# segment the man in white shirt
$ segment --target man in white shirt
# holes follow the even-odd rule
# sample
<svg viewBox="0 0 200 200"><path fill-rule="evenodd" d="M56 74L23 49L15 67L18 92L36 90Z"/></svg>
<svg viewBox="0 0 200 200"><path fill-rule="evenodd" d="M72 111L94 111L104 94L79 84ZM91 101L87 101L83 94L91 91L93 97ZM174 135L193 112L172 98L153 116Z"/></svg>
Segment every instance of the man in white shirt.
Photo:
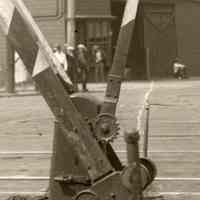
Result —
<svg viewBox="0 0 200 200"><path fill-rule="evenodd" d="M64 69L67 74L68 66L68 65L65 53L63 52L61 46L59 45L56 46L56 52L55 50L54 54L57 58L60 63Z"/></svg>
<svg viewBox="0 0 200 200"><path fill-rule="evenodd" d="M60 74L57 74L58 77L61 82L66 90L68 90L66 91L70 94L74 92L74 89L71 81L67 73L68 68L68 64L67 59L65 54L62 50L61 46L59 45L57 45L53 50L55 56L60 63L64 70L67 76L67 78L70 80L67 82L65 81Z"/></svg>

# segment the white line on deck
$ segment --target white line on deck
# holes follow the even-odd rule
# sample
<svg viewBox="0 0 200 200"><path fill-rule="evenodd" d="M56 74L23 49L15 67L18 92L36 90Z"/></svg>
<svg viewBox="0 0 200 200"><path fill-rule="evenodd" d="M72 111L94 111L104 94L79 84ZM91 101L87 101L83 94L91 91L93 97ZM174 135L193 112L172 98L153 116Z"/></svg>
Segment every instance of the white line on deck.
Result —
<svg viewBox="0 0 200 200"><path fill-rule="evenodd" d="M28 180L33 181L48 181L50 178L47 176L44 177L40 176L42 177L34 176L35 177L29 176L11 176L5 177L7 176L1 176L0 179L0 181L11 181L9 180L15 181L13 180L18 181L30 181Z"/></svg>
<svg viewBox="0 0 200 200"><path fill-rule="evenodd" d="M8 192L10 191L6 192L2 192L1 190L0 195L35 195L33 196L37 195L35 196L39 195L38 196L46 194L46 192L32 192L28 191L26 192L12 191Z"/></svg>
<svg viewBox="0 0 200 200"><path fill-rule="evenodd" d="M34 177L30 176L26 177L27 176L11 176L5 177L7 176L2 176L1 178L0 176L0 181L11 181L9 180L16 181L49 181L50 177L46 176L42 177L41 175L41 177L35 176ZM155 180L158 181L200 181L200 176L199 178L195 178L191 177L192 178L180 177L156 177Z"/></svg>
<svg viewBox="0 0 200 200"><path fill-rule="evenodd" d="M193 178L181 177L158 177L156 178L155 179L155 180L160 181L200 181L200 176L199 178L195 178L191 177Z"/></svg>
<svg viewBox="0 0 200 200"><path fill-rule="evenodd" d="M50 151L29 151L31 152L25 151L18 151L20 152L14 151L15 152L10 151L6 152L8 151L2 151L1 153L0 151L0 156L3 156L7 155L5 156L14 155L50 155L53 153ZM191 154L194 153L200 153L200 150L195 150L197 151L149 151L150 154L157 153L184 153L190 154L191 152ZM125 150L118 150L114 152L118 153L127 153L127 151ZM139 152L142 153L142 152L143 151Z"/></svg>
<svg viewBox="0 0 200 200"><path fill-rule="evenodd" d="M32 191L33 192L29 191L23 192L16 191L12 191L8 192L10 191L2 192L1 190L0 195L43 195L47 193L45 192L34 192ZM158 192L160 193L155 193L155 195L156 196L164 195L163 196L167 195L171 196L172 195L181 195L190 196L188 195L193 196L199 196L200 194L200 192ZM152 195L150 196L153 196L154 194Z"/></svg>
<svg viewBox="0 0 200 200"><path fill-rule="evenodd" d="M163 196L167 195L172 196L170 195L174 196L173 195L175 196L177 195L190 196L199 196L200 194L200 192L160 192L159 195L163 195Z"/></svg>
<svg viewBox="0 0 200 200"><path fill-rule="evenodd" d="M50 151L2 151L1 153L0 151L0 155L22 155L20 154L27 155L32 155L37 154L35 155L39 154L41 155L42 154L47 154L48 155L53 153Z"/></svg>

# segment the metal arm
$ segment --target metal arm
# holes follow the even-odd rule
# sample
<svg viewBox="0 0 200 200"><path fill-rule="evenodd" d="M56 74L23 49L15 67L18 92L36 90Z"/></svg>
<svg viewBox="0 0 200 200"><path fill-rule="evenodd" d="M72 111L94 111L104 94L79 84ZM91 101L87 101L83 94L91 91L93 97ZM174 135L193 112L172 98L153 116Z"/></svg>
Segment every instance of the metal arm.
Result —
<svg viewBox="0 0 200 200"><path fill-rule="evenodd" d="M124 73L124 71L127 61L128 54L135 25L135 19L136 17L139 0L128 0L126 4L122 23L118 38L117 45L111 70L108 79L107 87L106 91L105 98L101 111L101 113L108 113L114 115L115 115L116 110L116 106L118 102L119 98L121 85Z"/></svg>
<svg viewBox="0 0 200 200"><path fill-rule="evenodd" d="M101 112L111 117L104 121L104 115L101 121L96 121L97 126L90 129L72 102L68 94L57 76L58 72L62 76L65 81L69 81L53 54L41 32L21 0L0 0L0 25L10 42L21 57L29 72L37 84L42 94L57 120L55 124L55 133L54 148L51 167L50 190L50 199L55 200L69 200L73 199L77 200L94 199L141 199L141 185L145 186L155 178L150 173L156 171L150 162L144 160L141 166L139 162L138 145L134 142L127 141L129 149L129 153L134 153L135 156L134 163L130 164L127 168L123 168L118 160L114 158L115 155L112 148L106 143L97 142L98 137L94 137L94 133L98 132L98 123L105 134L109 134L108 127L116 127L112 118L116 110L116 106L119 96L121 83L134 26L138 0L128 0L127 4L114 60L109 79L105 100ZM100 104L93 102L93 106L97 109ZM111 162L108 157L112 157L113 161ZM146 178L142 183L141 177ZM106 144L103 152L103 144ZM149 182L147 179L152 176ZM97 115L97 111L94 111L95 115ZM108 154L107 150L109 150L110 156ZM117 160L117 164L113 163ZM143 173L140 177L140 172ZM93 132L90 130L94 128Z"/></svg>
<svg viewBox="0 0 200 200"><path fill-rule="evenodd" d="M125 8L124 15L120 30L116 49L113 62L110 73L108 79L107 87L103 104L101 108L100 114L97 116L95 129L97 138L100 140L106 140L107 142L111 141L116 137L118 129L119 129L117 124L115 115L120 93L121 85L123 78L124 74L124 70L126 65L131 42L135 25L135 21L139 0L127 0L126 6Z"/></svg>
<svg viewBox="0 0 200 200"><path fill-rule="evenodd" d="M65 81L69 81L62 68L57 61L52 52L47 42L25 6L21 0L0 0L0 26L9 40L22 59L27 69L32 76L46 101L57 120L68 130L68 134L76 134L82 143L81 143L80 147L84 153L83 158L80 154L80 159L88 171L91 180L95 180L113 170L112 167L100 148L96 140L92 136L92 134L87 125L78 112L56 75L59 73Z"/></svg>

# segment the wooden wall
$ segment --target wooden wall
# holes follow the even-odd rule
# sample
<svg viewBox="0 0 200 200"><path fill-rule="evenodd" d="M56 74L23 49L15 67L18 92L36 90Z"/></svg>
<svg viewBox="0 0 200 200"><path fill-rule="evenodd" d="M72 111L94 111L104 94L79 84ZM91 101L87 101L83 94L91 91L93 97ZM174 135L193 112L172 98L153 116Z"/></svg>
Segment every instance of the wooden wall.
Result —
<svg viewBox="0 0 200 200"><path fill-rule="evenodd" d="M179 56L182 60L184 62L188 65L189 69L189 75L194 76L199 76L200 74L200 27L199 23L200 17L200 2L194 1L182 1L176 4L176 24L177 34L178 50L178 54Z"/></svg>

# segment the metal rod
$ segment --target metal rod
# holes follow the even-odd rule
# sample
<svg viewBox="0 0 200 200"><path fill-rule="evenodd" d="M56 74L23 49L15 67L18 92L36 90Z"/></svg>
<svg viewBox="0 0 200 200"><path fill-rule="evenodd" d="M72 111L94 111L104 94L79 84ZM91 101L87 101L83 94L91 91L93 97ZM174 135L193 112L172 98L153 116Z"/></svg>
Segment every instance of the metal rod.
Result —
<svg viewBox="0 0 200 200"><path fill-rule="evenodd" d="M145 127L144 136L144 140L143 151L144 157L148 157L148 150L149 136L149 124L150 110L150 105L147 105L146 108L146 114Z"/></svg>
<svg viewBox="0 0 200 200"><path fill-rule="evenodd" d="M148 46L146 49L146 66L147 80L151 81L149 80L151 80L151 75L150 62L150 49Z"/></svg>

